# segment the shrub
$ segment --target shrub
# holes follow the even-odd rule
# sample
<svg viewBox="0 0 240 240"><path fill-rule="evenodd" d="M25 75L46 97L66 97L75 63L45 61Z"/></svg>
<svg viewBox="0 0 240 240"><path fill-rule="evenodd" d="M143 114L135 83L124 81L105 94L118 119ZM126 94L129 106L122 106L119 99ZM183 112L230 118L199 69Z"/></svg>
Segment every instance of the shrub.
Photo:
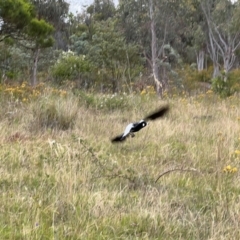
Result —
<svg viewBox="0 0 240 240"><path fill-rule="evenodd" d="M111 95L106 95L101 98L99 102L99 108L109 110L107 111L120 110L118 109L123 110L129 108L129 106L128 99L124 96L126 95L120 95L115 94Z"/></svg>
<svg viewBox="0 0 240 240"><path fill-rule="evenodd" d="M73 52L69 51L70 52L63 52L60 57L56 63L51 69L51 73L55 80L58 84L62 84L64 80L75 80L85 76L83 75L90 71L90 63L86 60L84 55L76 56Z"/></svg>
<svg viewBox="0 0 240 240"><path fill-rule="evenodd" d="M212 68L205 69L201 71L198 71L195 67L191 66L185 66L184 68L179 71L178 72L182 82L183 87L184 85L184 90L189 92L193 90L197 90L199 88L199 84L200 82L209 83L211 82L212 70Z"/></svg>
<svg viewBox="0 0 240 240"><path fill-rule="evenodd" d="M228 97L234 94L235 93L240 91L240 70L238 69L234 69L236 70L231 71L227 76L223 73L221 76L217 77L212 80L212 87L213 91L223 98Z"/></svg>
<svg viewBox="0 0 240 240"><path fill-rule="evenodd" d="M80 104L81 104L87 107L87 108L92 107L94 107L95 108L97 104L97 100L95 95L90 93L86 93L85 91L80 91L76 90L75 89L74 94L78 96Z"/></svg>

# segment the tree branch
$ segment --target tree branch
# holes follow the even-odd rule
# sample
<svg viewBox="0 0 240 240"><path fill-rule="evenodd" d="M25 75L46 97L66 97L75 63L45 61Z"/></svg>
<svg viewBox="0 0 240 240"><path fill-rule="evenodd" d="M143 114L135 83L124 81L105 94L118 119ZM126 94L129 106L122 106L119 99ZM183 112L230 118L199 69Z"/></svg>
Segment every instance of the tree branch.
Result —
<svg viewBox="0 0 240 240"><path fill-rule="evenodd" d="M164 36L162 44L158 52L157 57L158 59L163 51L164 46L167 33L167 22L166 20L164 31Z"/></svg>
<svg viewBox="0 0 240 240"><path fill-rule="evenodd" d="M146 52L144 48L143 52L144 56L151 67L152 67L152 62L150 58L148 57Z"/></svg>

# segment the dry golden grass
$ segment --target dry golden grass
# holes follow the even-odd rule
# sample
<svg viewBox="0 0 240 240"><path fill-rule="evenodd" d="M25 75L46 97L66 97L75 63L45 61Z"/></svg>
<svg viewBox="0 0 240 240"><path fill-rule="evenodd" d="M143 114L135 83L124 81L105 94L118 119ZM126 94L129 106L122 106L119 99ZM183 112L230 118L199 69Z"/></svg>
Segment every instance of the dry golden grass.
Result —
<svg viewBox="0 0 240 240"><path fill-rule="evenodd" d="M1 177L0 184L1 198L0 213L1 239L210 239L214 240L225 239L239 239L240 207L240 187L239 180L240 142L240 102L237 97L221 100L210 94L185 99L178 97L161 101L149 96L119 96L106 100L108 105L100 104L101 96L91 96L96 102L89 98L69 94L63 97L48 95L41 96L36 100L23 104L4 105L0 122L0 156L1 162L0 169ZM168 103L172 109L164 119L155 121L122 144L111 144L110 138L121 133L129 122L139 120L159 106ZM48 122L55 121L53 125Z"/></svg>

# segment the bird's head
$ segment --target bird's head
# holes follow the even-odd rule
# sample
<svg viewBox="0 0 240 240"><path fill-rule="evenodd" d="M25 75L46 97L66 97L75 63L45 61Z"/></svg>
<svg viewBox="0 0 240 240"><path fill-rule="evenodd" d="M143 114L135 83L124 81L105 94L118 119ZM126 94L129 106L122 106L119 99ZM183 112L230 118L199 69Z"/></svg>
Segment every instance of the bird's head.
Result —
<svg viewBox="0 0 240 240"><path fill-rule="evenodd" d="M144 120L142 120L138 123L141 124L142 127L145 127L149 124Z"/></svg>

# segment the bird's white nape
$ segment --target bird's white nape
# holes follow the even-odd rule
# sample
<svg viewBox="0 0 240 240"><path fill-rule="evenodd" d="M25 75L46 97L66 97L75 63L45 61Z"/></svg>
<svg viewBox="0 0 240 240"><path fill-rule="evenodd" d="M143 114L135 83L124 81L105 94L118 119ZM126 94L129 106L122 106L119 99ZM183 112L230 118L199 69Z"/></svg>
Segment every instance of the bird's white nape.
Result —
<svg viewBox="0 0 240 240"><path fill-rule="evenodd" d="M127 136L130 132L133 126L133 123L129 123L131 124L128 124L124 131L123 135L122 136L123 138Z"/></svg>

